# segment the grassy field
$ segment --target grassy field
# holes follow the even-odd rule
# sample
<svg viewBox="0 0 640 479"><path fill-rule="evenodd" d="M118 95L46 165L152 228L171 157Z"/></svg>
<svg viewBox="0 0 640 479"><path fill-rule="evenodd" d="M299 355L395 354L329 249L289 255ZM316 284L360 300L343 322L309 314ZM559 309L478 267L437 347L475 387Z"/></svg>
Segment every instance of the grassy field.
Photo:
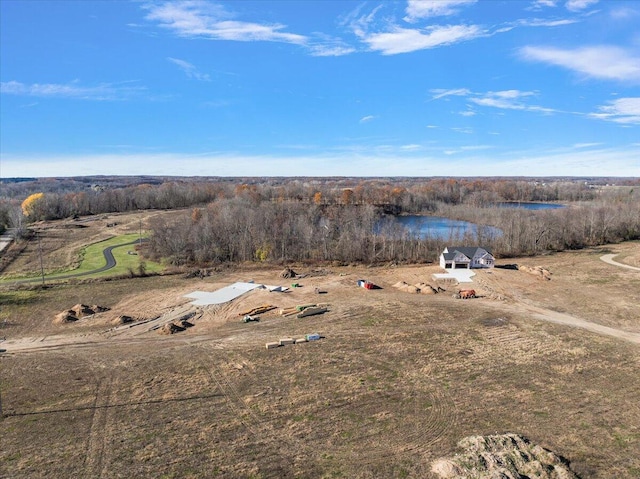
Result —
<svg viewBox="0 0 640 479"><path fill-rule="evenodd" d="M123 276L132 272L140 273L140 264L144 262L144 269L146 273L160 273L164 268L160 263L142 260L136 251L136 245L129 244L141 238L136 232L113 237L105 240L94 243L82 248L79 253L79 267L72 269L62 269L52 274L44 274L45 282L61 279L71 274L80 275L85 279ZM103 253L104 249L115 246L112 252L116 262L116 266L105 271L95 273L91 272L106 266L106 260ZM14 276L4 279L0 279L0 283L11 283L29 277L39 277L35 272L26 277Z"/></svg>

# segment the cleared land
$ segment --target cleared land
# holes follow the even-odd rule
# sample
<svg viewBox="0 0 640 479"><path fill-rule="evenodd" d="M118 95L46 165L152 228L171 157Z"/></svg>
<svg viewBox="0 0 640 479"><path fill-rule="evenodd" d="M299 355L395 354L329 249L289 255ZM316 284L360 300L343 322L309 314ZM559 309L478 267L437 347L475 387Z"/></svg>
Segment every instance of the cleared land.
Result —
<svg viewBox="0 0 640 479"><path fill-rule="evenodd" d="M165 276L65 285L43 290L1 291L0 336L8 336L0 345L0 384L3 410L0 470L9 477L406 477L431 478L431 462L458 452L456 443L465 436L511 432L520 434L570 460L572 469L583 478L640 477L640 345L632 339L640 333L640 273L600 261L603 254L617 254L615 261L636 266L640 263L640 243L627 243L606 248L516 260L520 264L545 267L553 274L550 282L519 270L501 269L478 273L472 286L483 297L465 301L452 298L453 285L443 294L411 294L392 287L398 282L435 284L430 275L440 270L436 266L296 268L308 276L297 280L279 278L280 269L224 269L204 279ZM276 285L302 284L285 294L254 290L225 305L195 309L184 295L194 291L212 291L240 280ZM242 323L240 313L268 303L282 308L318 302L329 303L328 313L300 319L273 311L262 314L259 322ZM52 325L54 315L78 303L105 305L111 310L64 325ZM194 326L171 336L148 329L163 321L180 318L191 311ZM546 321L558 315L611 328L622 335L617 337ZM319 332L324 339L267 350L264 343ZM115 330L112 321L121 315L157 321ZM369 279L383 288L377 291L356 287L357 279Z"/></svg>

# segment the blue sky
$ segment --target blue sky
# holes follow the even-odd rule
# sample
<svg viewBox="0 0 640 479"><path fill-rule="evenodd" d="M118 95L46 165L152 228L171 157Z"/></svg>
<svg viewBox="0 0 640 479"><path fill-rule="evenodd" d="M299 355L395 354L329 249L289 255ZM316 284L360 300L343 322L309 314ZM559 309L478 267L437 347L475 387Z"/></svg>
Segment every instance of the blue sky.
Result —
<svg viewBox="0 0 640 479"><path fill-rule="evenodd" d="M571 0L303 1L70 1L0 0L0 176L161 175L266 176L640 176L640 1Z"/></svg>

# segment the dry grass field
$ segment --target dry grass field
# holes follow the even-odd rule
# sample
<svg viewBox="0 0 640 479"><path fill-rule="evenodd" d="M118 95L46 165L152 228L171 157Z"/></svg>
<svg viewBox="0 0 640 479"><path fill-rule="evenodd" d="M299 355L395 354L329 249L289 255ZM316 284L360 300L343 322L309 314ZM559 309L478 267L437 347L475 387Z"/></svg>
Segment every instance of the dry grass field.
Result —
<svg viewBox="0 0 640 479"><path fill-rule="evenodd" d="M452 298L456 285L439 294L410 294L392 287L399 281L432 283L437 266L420 266L293 268L306 277L294 280L302 286L280 294L257 289L221 306L192 307L184 295L196 290L213 291L238 280L288 286L292 281L279 277L281 268L239 268L222 270L205 279L165 276L67 284L48 288L1 292L0 337L6 336L0 356L0 389L4 417L0 425L0 478L88 477L227 478L437 478L431 471L433 460L456 453L456 443L465 436L511 432L520 434L570 460L572 469L582 478L639 478L640 466L640 272L601 262L602 254L617 253L616 260L632 266L640 266L640 243L626 243L605 248L505 261L546 268L552 273L550 282L519 270L499 269L477 273L472 286L482 297L465 301ZM115 330L111 320L125 314L139 320L176 317L192 309L194 326L172 336L149 330L153 322ZM326 314L301 318L280 316L277 309L261 315L259 322L242 323L240 313L268 303L281 308L319 302L329 303ZM53 325L54 315L78 303L104 305L111 310L72 323ZM323 339L267 350L264 343L318 332ZM382 287L374 291L357 287L357 279L368 279ZM601 333L584 329L580 320L609 328ZM14 271L29 263L26 259L17 261ZM72 243L76 249L84 239L78 237ZM61 245L57 257L66 258ZM137 218L127 228L136 230Z"/></svg>

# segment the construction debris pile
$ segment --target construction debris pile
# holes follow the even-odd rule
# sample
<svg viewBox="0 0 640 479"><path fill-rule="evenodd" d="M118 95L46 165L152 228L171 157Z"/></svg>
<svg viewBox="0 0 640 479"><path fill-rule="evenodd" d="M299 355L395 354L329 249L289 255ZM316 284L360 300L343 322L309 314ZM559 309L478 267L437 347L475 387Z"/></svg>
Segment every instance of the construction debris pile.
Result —
<svg viewBox="0 0 640 479"><path fill-rule="evenodd" d="M465 451L450 458L437 459L432 465L432 471L442 479L491 479L495 478L512 479L530 478L545 479L580 479L571 469L567 460L517 434L506 434L502 435L478 436L467 437L458 442L458 446Z"/></svg>
<svg viewBox="0 0 640 479"><path fill-rule="evenodd" d="M283 346L295 344L299 344L308 342L313 341L317 341L323 338L320 334L316 333L310 333L312 334L307 334L303 337L299 338L283 338L276 342L272 342L266 343L266 349L274 349Z"/></svg>

